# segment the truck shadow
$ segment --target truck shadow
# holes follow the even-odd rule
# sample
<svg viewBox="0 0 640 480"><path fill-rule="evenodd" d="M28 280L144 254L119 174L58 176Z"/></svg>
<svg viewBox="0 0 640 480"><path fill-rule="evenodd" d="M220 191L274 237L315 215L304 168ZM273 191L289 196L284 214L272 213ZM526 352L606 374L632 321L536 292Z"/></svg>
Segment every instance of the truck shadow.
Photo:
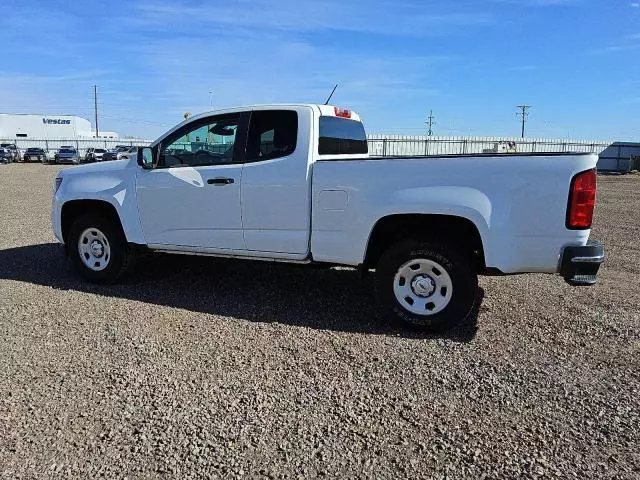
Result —
<svg viewBox="0 0 640 480"><path fill-rule="evenodd" d="M141 258L134 272L123 283L116 285L93 285L82 281L68 265L60 245L49 243L0 250L0 278L36 284L63 290L72 290L178 308L191 311L233 317L254 322L275 322L296 326L346 332L393 335L419 339L445 337L458 342L470 342L477 332L477 318L484 293L481 288L476 310L461 325L439 336L409 331L399 325L391 325L377 313L372 277L361 279L354 269L322 268L188 256L152 254Z"/></svg>

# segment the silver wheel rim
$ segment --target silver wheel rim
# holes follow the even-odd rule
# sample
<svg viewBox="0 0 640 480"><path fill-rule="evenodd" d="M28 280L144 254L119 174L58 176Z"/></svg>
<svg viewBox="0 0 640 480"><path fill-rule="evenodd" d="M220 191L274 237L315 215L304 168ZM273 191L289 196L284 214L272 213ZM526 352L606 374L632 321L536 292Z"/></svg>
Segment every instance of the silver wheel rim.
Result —
<svg viewBox="0 0 640 480"><path fill-rule="evenodd" d="M106 236L98 228L88 228L81 233L78 242L78 250L80 258L86 267L94 271L103 271L108 265L111 258L110 249L110 245Z"/></svg>
<svg viewBox="0 0 640 480"><path fill-rule="evenodd" d="M403 308L414 314L422 316L429 316L437 314L447 307L452 297L453 289L451 277L443 266L433 260L422 258L409 260L400 267L394 278L393 288L396 299Z"/></svg>

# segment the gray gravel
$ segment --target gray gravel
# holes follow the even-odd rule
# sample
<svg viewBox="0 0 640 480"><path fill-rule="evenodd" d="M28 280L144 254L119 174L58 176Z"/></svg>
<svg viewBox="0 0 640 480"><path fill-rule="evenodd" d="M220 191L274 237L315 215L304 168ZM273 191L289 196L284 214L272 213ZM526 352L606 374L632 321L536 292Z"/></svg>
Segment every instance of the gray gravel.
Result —
<svg viewBox="0 0 640 480"><path fill-rule="evenodd" d="M640 243L640 176L600 177L600 195L594 236L606 242L608 257L597 287L576 290L557 277L540 275L481 279L484 296L477 319L444 336L411 335L389 327L376 316L371 280L360 281L352 270L327 270L180 257L149 257L123 286L96 287L83 284L66 266L49 230L50 187L58 167L37 165L0 165L0 477L5 478L199 478L204 477L299 478L640 478Z"/></svg>

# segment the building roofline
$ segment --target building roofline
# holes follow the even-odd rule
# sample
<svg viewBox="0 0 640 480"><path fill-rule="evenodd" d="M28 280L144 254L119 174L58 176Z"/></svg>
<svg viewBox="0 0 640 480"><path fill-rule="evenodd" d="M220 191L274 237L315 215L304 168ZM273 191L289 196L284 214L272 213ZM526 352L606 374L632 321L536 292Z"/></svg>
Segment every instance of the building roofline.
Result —
<svg viewBox="0 0 640 480"><path fill-rule="evenodd" d="M69 117L74 117L81 118L87 120L89 120L88 119L79 115L71 114L58 114L36 113L18 113L0 112L0 115L24 116L46 116Z"/></svg>

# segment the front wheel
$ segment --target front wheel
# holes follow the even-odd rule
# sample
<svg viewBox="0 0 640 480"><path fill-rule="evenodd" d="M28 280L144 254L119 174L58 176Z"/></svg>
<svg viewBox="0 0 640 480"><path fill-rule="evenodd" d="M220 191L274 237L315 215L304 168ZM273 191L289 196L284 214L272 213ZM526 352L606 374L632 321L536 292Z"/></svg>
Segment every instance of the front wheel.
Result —
<svg viewBox="0 0 640 480"><path fill-rule="evenodd" d="M449 245L413 240L407 240L395 244L382 255L376 270L376 289L379 302L386 315L392 319L414 328L429 331L441 331L450 329L466 318L474 308L477 296L478 284L477 277L470 258Z"/></svg>
<svg viewBox="0 0 640 480"><path fill-rule="evenodd" d="M93 283L114 283L126 273L131 260L131 255L124 236L118 227L113 222L99 214L85 214L77 218L73 223L69 232L67 250L71 262L81 276Z"/></svg>

